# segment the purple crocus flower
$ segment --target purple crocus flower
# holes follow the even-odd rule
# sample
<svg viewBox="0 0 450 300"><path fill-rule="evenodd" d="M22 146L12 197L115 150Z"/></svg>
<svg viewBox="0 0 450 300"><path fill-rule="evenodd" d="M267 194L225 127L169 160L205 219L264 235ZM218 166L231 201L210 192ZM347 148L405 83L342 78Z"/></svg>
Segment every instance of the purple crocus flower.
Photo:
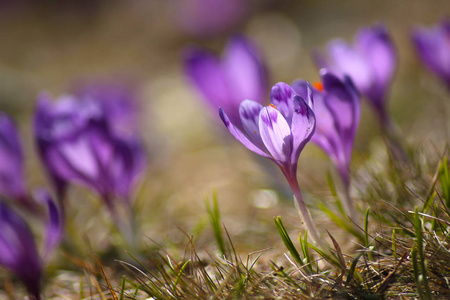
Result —
<svg viewBox="0 0 450 300"><path fill-rule="evenodd" d="M350 178L350 165L355 135L358 127L360 116L360 98L350 78L345 75L343 79L324 69L321 71L322 83L315 84L315 88L312 89L314 102L314 112L316 116L316 129L311 141L318 145L330 158L333 162L345 186L345 196L344 206L348 215L352 220L356 220L356 214L350 200L349 194ZM292 85L293 89L300 95L304 95L310 84L302 80L297 80Z"/></svg>
<svg viewBox="0 0 450 300"><path fill-rule="evenodd" d="M112 198L118 197L124 200L129 200L132 185L138 175L142 172L145 165L145 157L142 145L135 135L122 135L113 127L102 102L88 98L80 99L70 96L64 96L53 103L47 94L43 94L39 97L36 109L34 124L35 135L39 152L46 167L56 183L65 185L70 182L77 183L91 188L99 193L111 210L113 206Z"/></svg>
<svg viewBox="0 0 450 300"><path fill-rule="evenodd" d="M335 40L329 43L328 48L328 56L323 56L317 53L314 56L316 62L320 68L325 68L339 75L348 75L353 81L359 92L367 97L374 108L381 122L385 122L388 118L385 105L386 95L396 68L397 60L396 51L388 32L384 26L380 25L376 25L372 27L361 29L356 36L354 45L350 45L342 40Z"/></svg>
<svg viewBox="0 0 450 300"><path fill-rule="evenodd" d="M0 112L0 194L13 199L21 201L27 201L23 172L23 163L24 159L22 149L22 147L16 127L12 120L5 114Z"/></svg>
<svg viewBox="0 0 450 300"><path fill-rule="evenodd" d="M55 248L59 243L62 236L62 223L60 218L59 211L55 204L48 195L41 191L38 200L44 201L49 209L49 223L46 230L47 242L42 257L39 253L32 232L21 216L16 213L0 200L0 266L14 273L24 284L30 296L34 299L41 299L41 289L43 270L45 259Z"/></svg>
<svg viewBox="0 0 450 300"><path fill-rule="evenodd" d="M191 83L199 92L209 107L215 112L220 106L228 113L231 121L240 126L239 105L243 99L252 99L259 103L263 103L266 95L267 85L267 75L261 58L255 46L247 39L241 36L236 36L229 41L222 59L211 53L199 48L192 48L188 50L185 60L185 71Z"/></svg>
<svg viewBox="0 0 450 300"><path fill-rule="evenodd" d="M450 89L450 19L445 19L438 24L431 28L427 28L419 27L414 30L412 38L417 52L425 65L432 72L443 80Z"/></svg>
<svg viewBox="0 0 450 300"><path fill-rule="evenodd" d="M314 133L316 121L312 106L311 90L304 99L297 94L287 83L278 83L271 90L271 105L264 107L257 102L250 100L244 100L239 107L239 113L241 120L238 124L234 124L222 108L219 109L219 115L231 134L247 148L257 154L268 158L278 165L290 185L295 197L298 210L306 225L313 240L317 243L323 244L309 212L304 202L297 180L297 167L299 155Z"/></svg>

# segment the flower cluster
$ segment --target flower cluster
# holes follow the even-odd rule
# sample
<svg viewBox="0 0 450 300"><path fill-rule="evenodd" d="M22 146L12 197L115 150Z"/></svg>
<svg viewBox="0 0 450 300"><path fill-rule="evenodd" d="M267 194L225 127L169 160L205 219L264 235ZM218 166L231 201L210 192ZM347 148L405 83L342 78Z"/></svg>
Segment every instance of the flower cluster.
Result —
<svg viewBox="0 0 450 300"><path fill-rule="evenodd" d="M46 190L36 190L33 197L29 196L23 174L24 156L18 132L12 120L4 113L0 114L0 195L14 204L19 204L40 218L42 202L48 207L48 220L45 245L40 255L32 233L23 217L0 200L0 265L14 273L25 285L31 297L40 300L43 269L49 255L59 243L63 234L64 198L68 184L79 184L96 191L104 201L118 227L123 227L115 209L118 200L124 202L126 207L130 208L132 188L139 174L144 171L146 160L143 145L137 133L137 125L135 121L135 111L130 93L118 86L91 86L79 90L75 96L63 96L54 102L47 93L41 94L37 102L34 118L34 136L39 154L55 186L58 202L55 204Z"/></svg>

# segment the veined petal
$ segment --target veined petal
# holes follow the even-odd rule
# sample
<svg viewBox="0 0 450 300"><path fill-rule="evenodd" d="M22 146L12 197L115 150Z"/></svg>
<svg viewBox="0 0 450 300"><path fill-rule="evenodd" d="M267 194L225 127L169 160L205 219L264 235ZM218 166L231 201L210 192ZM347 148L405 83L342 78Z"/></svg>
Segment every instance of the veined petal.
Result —
<svg viewBox="0 0 450 300"><path fill-rule="evenodd" d="M291 123L293 112L294 105L293 103L293 99L295 92L292 87L285 83L280 82L272 87L271 94L271 101L273 105L275 105L276 109L283 115L289 125Z"/></svg>
<svg viewBox="0 0 450 300"><path fill-rule="evenodd" d="M291 157L291 163L296 164L300 154L306 144L311 138L314 133L315 129L316 119L313 111L307 104L300 96L296 95L294 98L294 113L291 128L293 140L293 151Z"/></svg>
<svg viewBox="0 0 450 300"><path fill-rule="evenodd" d="M294 81L291 85L297 95L298 95L307 103L310 108L314 110L314 101L315 103L313 90L310 83L306 81L302 80L298 80Z"/></svg>
<svg viewBox="0 0 450 300"><path fill-rule="evenodd" d="M315 104L314 109L314 114L316 118L316 128L314 133L311 139L311 141L318 145L326 154L333 157L337 155L339 145L340 141L340 135L335 126L334 114L330 111L327 105L325 104L324 93L316 90L314 90L314 100Z"/></svg>
<svg viewBox="0 0 450 300"><path fill-rule="evenodd" d="M250 100L244 100L241 104L239 109L239 113L241 118L242 125L249 138L254 141L258 146L263 144L260 134L259 127L259 116L260 112L263 107L262 105L254 101Z"/></svg>
<svg viewBox="0 0 450 300"><path fill-rule="evenodd" d="M279 111L272 107L268 106L263 108L260 113L259 127L262 139L267 149L274 159L284 164L289 163L292 152L292 139L291 129L284 116Z"/></svg>
<svg viewBox="0 0 450 300"><path fill-rule="evenodd" d="M251 141L250 141L248 137L232 123L222 108L219 108L219 114L221 118L225 125L233 136L247 148L257 154L265 157L269 158L271 157L260 148ZM264 145L260 145L261 148Z"/></svg>
<svg viewBox="0 0 450 300"><path fill-rule="evenodd" d="M351 84L347 84L335 75L333 73L323 70L321 73L324 88L326 92L325 97L325 104L332 113L335 123L335 127L339 132L354 133L358 125L359 120L360 102L356 92Z"/></svg>

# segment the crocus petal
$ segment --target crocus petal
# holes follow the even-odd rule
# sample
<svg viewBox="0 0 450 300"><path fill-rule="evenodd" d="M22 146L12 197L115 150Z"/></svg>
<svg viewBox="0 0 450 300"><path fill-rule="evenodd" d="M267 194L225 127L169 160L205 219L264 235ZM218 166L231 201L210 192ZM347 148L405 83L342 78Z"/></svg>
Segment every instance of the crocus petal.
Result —
<svg viewBox="0 0 450 300"><path fill-rule="evenodd" d="M196 48L193 48L189 50L188 49L185 60L185 71L189 78L197 89L203 96L204 101L215 110L220 106L224 106L227 110L229 106L225 106L230 100L230 89L227 83L227 80L222 68L221 62L217 57L210 53Z"/></svg>
<svg viewBox="0 0 450 300"><path fill-rule="evenodd" d="M23 175L23 159L22 147L16 127L11 119L5 113L0 113L0 194L19 200L24 199L26 193L25 190L25 185Z"/></svg>
<svg viewBox="0 0 450 300"><path fill-rule="evenodd" d="M283 115L286 120L288 124L291 124L294 106L293 99L295 92L287 83L280 82L272 87L271 92L271 101L278 111Z"/></svg>
<svg viewBox="0 0 450 300"><path fill-rule="evenodd" d="M325 153L333 159L338 158L339 148L341 143L340 140L340 134L335 126L335 115L331 112L329 108L325 103L325 97L324 93L313 89L314 97L314 114L316 118L316 126L315 131L311 139L311 141L318 145Z"/></svg>
<svg viewBox="0 0 450 300"><path fill-rule="evenodd" d="M343 41L339 40L335 40L330 43L329 48L329 53L331 58L336 66L337 69L340 70L341 74L350 76L354 81L359 90L363 92L369 90L373 79L370 71L370 67L364 57L349 45Z"/></svg>
<svg viewBox="0 0 450 300"><path fill-rule="evenodd" d="M369 95L375 101L381 101L384 97L384 93L387 89L393 77L397 61L395 48L389 35L385 27L381 25L377 25L373 27L360 30L355 41L356 45L360 48L360 52L365 56L365 61L369 64L374 76L375 83L373 85ZM357 83L358 78L352 77L352 78Z"/></svg>
<svg viewBox="0 0 450 300"><path fill-rule="evenodd" d="M325 70L321 72L324 88L326 91L326 98L325 103L333 114L336 123L335 125L338 131L343 132L355 133L353 132L357 127L359 120L359 99L356 95L356 92L352 90L352 86L347 85L335 75Z"/></svg>
<svg viewBox="0 0 450 300"><path fill-rule="evenodd" d="M289 163L292 152L292 142L293 138L291 133L291 129L286 120L280 112L271 106L263 108L260 113L259 130L260 128L261 137L265 146L276 161L282 164Z"/></svg>
<svg viewBox="0 0 450 300"><path fill-rule="evenodd" d="M265 72L263 64L259 54L255 46L247 39L242 36L234 36L227 45L223 62L223 70L230 88L233 95L231 101L236 101L237 105L244 99L251 99L261 103L264 99L266 83Z"/></svg>
<svg viewBox="0 0 450 300"><path fill-rule="evenodd" d="M227 115L223 110L222 108L219 108L219 114L223 122L233 136L247 148L257 154L265 157L270 158L271 157L260 148L258 147L264 147L264 145L258 145L260 146L255 145L252 141L250 141L248 137L232 123Z"/></svg>
<svg viewBox="0 0 450 300"><path fill-rule="evenodd" d="M315 103L314 97L313 90L310 83L306 81L302 80L295 80L291 85L297 95L298 95L307 103L310 108L314 110L314 101Z"/></svg>
<svg viewBox="0 0 450 300"><path fill-rule="evenodd" d="M419 27L414 30L413 35L413 39L417 52L427 68L438 76L448 84L450 85L450 21L444 20L439 24L431 28L425 28Z"/></svg>
<svg viewBox="0 0 450 300"><path fill-rule="evenodd" d="M48 221L46 229L46 240L44 249L43 254L43 260L45 261L59 244L62 238L64 231L63 220L59 209L48 192L44 189L39 189L34 192L34 198L41 203L47 206L48 212Z"/></svg>
<svg viewBox="0 0 450 300"><path fill-rule="evenodd" d="M259 116L260 112L263 107L262 105L254 101L250 100L244 100L241 104L239 109L239 113L241 118L242 125L245 131L251 140L257 145L263 145L259 130Z"/></svg>
<svg viewBox="0 0 450 300"><path fill-rule="evenodd" d="M293 150L292 155L290 161L292 164L296 164L298 160L300 154L306 144L311 138L314 133L315 129L316 120L315 115L311 108L308 105L300 96L296 95L294 98L294 113L291 126L293 141Z"/></svg>
<svg viewBox="0 0 450 300"><path fill-rule="evenodd" d="M21 217L0 201L0 265L16 274L23 283L30 294L37 298L39 297L41 289L42 266L33 236L28 226Z"/></svg>

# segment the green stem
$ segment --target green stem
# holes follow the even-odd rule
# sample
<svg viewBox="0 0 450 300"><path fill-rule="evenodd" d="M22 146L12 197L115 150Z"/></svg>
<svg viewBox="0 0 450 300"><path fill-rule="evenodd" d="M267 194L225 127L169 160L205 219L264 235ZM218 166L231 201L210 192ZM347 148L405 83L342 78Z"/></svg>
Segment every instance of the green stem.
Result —
<svg viewBox="0 0 450 300"><path fill-rule="evenodd" d="M296 177L292 178L288 178L289 183L292 189L294 196L294 201L299 214L301 218L305 224L308 231L308 235L312 238L314 244L315 244L325 251L329 249L320 237L320 235L313 221L310 213L307 207L304 202L302 194L296 178Z"/></svg>

